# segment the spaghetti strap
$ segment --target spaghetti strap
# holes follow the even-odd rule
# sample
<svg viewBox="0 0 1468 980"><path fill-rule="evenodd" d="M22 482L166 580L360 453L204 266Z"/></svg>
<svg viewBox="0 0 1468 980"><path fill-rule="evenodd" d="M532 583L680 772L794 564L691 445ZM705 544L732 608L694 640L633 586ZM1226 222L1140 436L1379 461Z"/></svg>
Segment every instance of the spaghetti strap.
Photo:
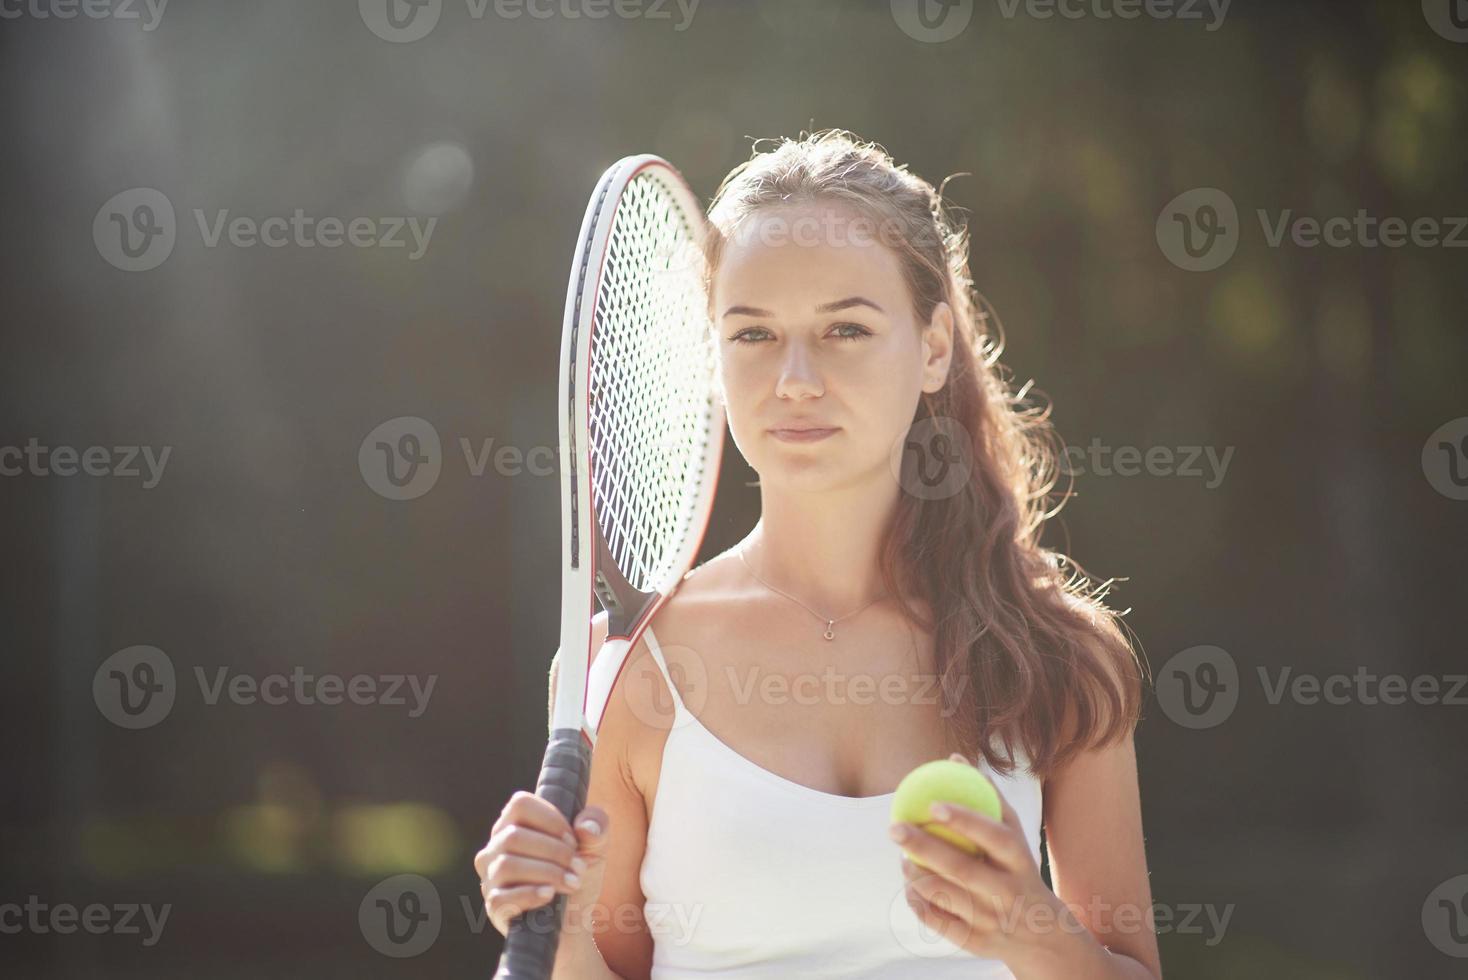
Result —
<svg viewBox="0 0 1468 980"><path fill-rule="evenodd" d="M677 714L688 714L677 687L673 682L662 649L655 636L650 626L645 629L642 636L663 678L673 702Z"/></svg>

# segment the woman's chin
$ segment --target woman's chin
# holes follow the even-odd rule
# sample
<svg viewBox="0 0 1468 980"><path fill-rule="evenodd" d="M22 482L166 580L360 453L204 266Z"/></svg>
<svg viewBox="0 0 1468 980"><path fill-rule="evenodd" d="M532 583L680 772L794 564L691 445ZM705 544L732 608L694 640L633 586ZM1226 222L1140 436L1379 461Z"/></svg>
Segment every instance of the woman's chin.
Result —
<svg viewBox="0 0 1468 980"><path fill-rule="evenodd" d="M856 476L848 465L839 465L835 460L811 458L790 460L784 459L756 469L761 487L765 489L778 489L802 493L817 493L841 490L850 486L855 480Z"/></svg>

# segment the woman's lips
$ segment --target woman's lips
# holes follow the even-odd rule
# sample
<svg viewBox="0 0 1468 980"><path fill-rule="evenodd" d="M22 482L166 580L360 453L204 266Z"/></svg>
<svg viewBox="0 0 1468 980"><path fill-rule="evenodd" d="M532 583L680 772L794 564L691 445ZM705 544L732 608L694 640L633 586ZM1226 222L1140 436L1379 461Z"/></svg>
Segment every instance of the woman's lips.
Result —
<svg viewBox="0 0 1468 980"><path fill-rule="evenodd" d="M820 441L833 435L840 431L838 427L789 427L783 428L778 427L767 430L773 437L783 442L806 443Z"/></svg>

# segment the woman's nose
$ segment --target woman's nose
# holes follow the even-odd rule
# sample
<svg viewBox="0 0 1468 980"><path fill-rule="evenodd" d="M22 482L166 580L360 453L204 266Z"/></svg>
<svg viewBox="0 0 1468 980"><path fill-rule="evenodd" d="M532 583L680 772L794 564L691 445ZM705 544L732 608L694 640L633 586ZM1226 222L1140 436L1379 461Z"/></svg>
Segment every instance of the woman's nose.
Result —
<svg viewBox="0 0 1468 980"><path fill-rule="evenodd" d="M814 359L803 343L793 343L788 345L781 364L781 372L778 380L776 394L780 397L795 399L799 398L820 397L824 392L824 386Z"/></svg>

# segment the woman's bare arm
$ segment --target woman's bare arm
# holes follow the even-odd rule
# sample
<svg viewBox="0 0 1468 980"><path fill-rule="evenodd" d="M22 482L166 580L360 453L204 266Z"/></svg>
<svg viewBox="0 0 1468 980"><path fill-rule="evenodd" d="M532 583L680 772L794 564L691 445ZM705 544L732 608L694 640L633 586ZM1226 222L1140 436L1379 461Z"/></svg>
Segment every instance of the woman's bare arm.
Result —
<svg viewBox="0 0 1468 980"><path fill-rule="evenodd" d="M628 707L622 685L638 675L632 659L647 655L642 643L629 653L629 661L605 711L593 754L587 804L601 807L609 816L609 835L604 848L603 881L599 897L589 909L568 907L554 977L581 980L642 980L651 974L653 942L645 920L639 877L646 841L648 819L643 796L633 779L628 761L632 739L640 723ZM592 649L597 650L606 631L604 615L594 621ZM551 673L552 704L558 663L553 662Z"/></svg>
<svg viewBox="0 0 1468 980"><path fill-rule="evenodd" d="M1045 827L1053 890L1114 959L1106 975L1144 980L1160 980L1162 974L1157 941L1152 922L1152 900L1146 864L1135 750L1131 736L1117 744L1084 752L1046 782L1044 796Z"/></svg>

